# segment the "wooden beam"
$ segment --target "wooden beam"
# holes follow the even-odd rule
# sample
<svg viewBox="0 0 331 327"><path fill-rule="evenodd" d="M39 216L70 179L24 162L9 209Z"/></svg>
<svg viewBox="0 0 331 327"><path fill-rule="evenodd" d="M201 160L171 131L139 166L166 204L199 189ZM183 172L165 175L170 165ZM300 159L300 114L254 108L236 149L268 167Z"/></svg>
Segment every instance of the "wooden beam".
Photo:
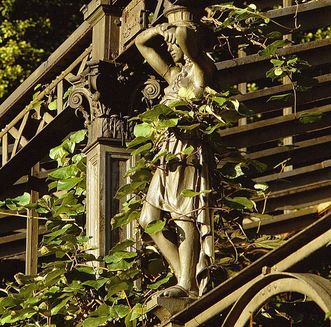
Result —
<svg viewBox="0 0 331 327"><path fill-rule="evenodd" d="M258 53L241 58L237 58L216 63L218 71L220 85L230 85L237 84L244 81L248 82L265 78L265 72L271 68L270 59L269 57L260 56ZM296 54L300 57L300 59L308 61L312 66L321 65L328 63L331 61L329 54L331 49L331 44L330 39L322 39L324 40L319 40L296 45L280 49L276 52L280 56L284 56Z"/></svg>
<svg viewBox="0 0 331 327"><path fill-rule="evenodd" d="M221 130L220 133L223 139L223 143L228 146L232 146L245 147L272 141L283 137L297 135L305 132L323 129L330 127L331 121L331 105L326 105L310 110L306 110L299 113L267 119L241 126ZM306 124L302 123L299 118L304 114L313 113L319 113L322 115L322 119L318 122Z"/></svg>
<svg viewBox="0 0 331 327"><path fill-rule="evenodd" d="M329 159L331 156L331 135L324 136L318 137L313 137L305 141L297 142L293 145L272 147L267 149L251 153L248 154L248 157L252 159L258 160L268 165L268 171L272 170L274 166L284 161L285 160L289 160L289 163L293 165L300 165L300 166L314 163L315 162L320 162Z"/></svg>

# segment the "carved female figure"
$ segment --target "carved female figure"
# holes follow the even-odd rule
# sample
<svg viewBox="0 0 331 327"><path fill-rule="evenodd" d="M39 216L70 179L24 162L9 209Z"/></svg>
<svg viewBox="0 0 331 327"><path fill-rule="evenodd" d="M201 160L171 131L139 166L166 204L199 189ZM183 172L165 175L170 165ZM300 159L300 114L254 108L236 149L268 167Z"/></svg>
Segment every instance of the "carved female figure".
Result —
<svg viewBox="0 0 331 327"><path fill-rule="evenodd" d="M162 161L153 176L144 204L140 219L140 223L144 228L150 223L160 218L165 211L176 226L175 240L171 240L161 232L151 235L154 241L173 269L178 281L177 285L169 288L163 292L163 296L174 297L195 297L202 294L205 284L204 279L199 274L210 264L212 255L212 241L210 215L207 198L202 194L193 198L182 196L182 190L189 189L199 192L209 188L208 168L205 162L205 151L198 137L175 132L169 132L167 139L161 147L176 155L189 146L193 146L194 154L187 157L178 155L177 165L168 165ZM202 97L204 88L212 82L215 67L202 48L198 26L192 22L190 13L186 7L176 6L172 11L179 20L161 24L143 31L136 39L136 45L143 56L156 72L166 80L169 85L165 89L162 103L166 104L178 98L178 92L182 87L193 92L196 98ZM161 50L158 40L162 42L162 37L166 43L168 54ZM167 61L170 53L173 62Z"/></svg>

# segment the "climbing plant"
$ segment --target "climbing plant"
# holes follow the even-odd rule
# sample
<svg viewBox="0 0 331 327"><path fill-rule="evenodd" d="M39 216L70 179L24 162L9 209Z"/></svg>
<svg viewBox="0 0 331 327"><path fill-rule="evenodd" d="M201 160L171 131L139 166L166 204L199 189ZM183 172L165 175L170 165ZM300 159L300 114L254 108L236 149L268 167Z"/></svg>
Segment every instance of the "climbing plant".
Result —
<svg viewBox="0 0 331 327"><path fill-rule="evenodd" d="M19 273L15 277L15 282L11 282L1 290L0 305L0 325L23 326L72 326L97 327L105 324L111 326L121 325L120 320L127 326L136 326L138 320L146 322L154 319L147 316L144 301L149 293L137 286L137 281L143 282L150 291L155 290L171 278L171 273L164 278L159 278L159 273L163 267L152 265L158 260L154 250L141 251L143 250L128 251L128 247L135 247L135 241L128 239L115 245L105 257L97 258L89 252L92 250L88 244L89 237L84 233L85 213L86 172L85 157L80 151L80 145L85 139L86 131L82 130L74 133L61 144L50 151L50 158L56 160L58 167L47 175L50 194L44 195L35 203L31 203L30 194L26 193L18 197L0 202L3 213L24 216L28 219L38 219L45 222L46 229L39 252L42 259L42 265L37 275L29 276ZM26 211L32 209L38 214L34 216L28 215ZM149 267L142 268L142 262L148 262Z"/></svg>

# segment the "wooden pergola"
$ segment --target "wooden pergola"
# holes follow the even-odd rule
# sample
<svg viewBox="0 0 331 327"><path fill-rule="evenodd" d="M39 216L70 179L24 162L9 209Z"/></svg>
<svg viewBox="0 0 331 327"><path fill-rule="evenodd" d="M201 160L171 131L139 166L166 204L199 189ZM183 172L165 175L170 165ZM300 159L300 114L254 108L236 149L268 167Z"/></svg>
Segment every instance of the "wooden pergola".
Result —
<svg viewBox="0 0 331 327"><path fill-rule="evenodd" d="M117 240L132 237L132 229L122 230L118 236L111 232L110 218L119 210L119 202L113 198L117 188L126 182L122 176L132 165L132 159L124 145L132 127L127 119L143 106L142 98L152 103L160 97L162 84L147 65L142 64L142 59L133 45L134 37L147 26L148 12L155 12L153 25L162 20L162 1L155 2L140 0L93 0L81 10L85 20L74 32L0 107L0 198L10 197L26 191L31 192L33 199L45 191L44 181L51 164L45 159L49 149L55 146L71 131L87 126L89 138L86 146L88 191L87 204L87 232L96 248L95 254L104 255ZM264 209L271 217L264 220L245 220L243 226L246 231L259 229L260 233L271 234L298 232L294 237L177 314L165 318L164 326L199 326L232 307L222 326L243 326L247 319L242 312L255 310L274 295L273 289L302 292L313 299L324 311L331 311L331 286L323 280L294 269L297 264L331 242L331 55L331 38L302 43L297 43L278 50L279 55L297 55L310 64L315 83L310 91L298 94L295 109L292 101L268 101L269 97L291 92L292 85L286 77L278 84L248 92L247 83L258 82L265 86L265 72L270 66L269 59L251 51L247 56L238 46L232 49L235 59L226 54L216 65L220 84L237 85L241 94L235 97L255 111L256 116L253 120L242 119L239 125L222 131L222 137L226 145L245 148L248 158L257 159L271 167L284 163L278 171L270 169L254 178L256 182L268 183L270 192ZM38 238L44 231L37 220L17 218L0 213L0 259L9 263L14 259L25 262L27 274L37 272L37 257ZM317 0L296 4L290 0L264 0L262 9L268 17L287 27L300 26L300 33L329 26L331 18L331 0ZM48 86L36 97L39 101L46 96L57 101L57 109L53 112L43 105L39 111L30 109L35 86L40 83ZM299 118L311 113L320 114L323 119L304 125ZM285 29L280 32L287 38L295 39L296 32ZM74 88L68 100L63 100L63 95L70 86ZM258 205L263 206L262 200L257 200Z"/></svg>

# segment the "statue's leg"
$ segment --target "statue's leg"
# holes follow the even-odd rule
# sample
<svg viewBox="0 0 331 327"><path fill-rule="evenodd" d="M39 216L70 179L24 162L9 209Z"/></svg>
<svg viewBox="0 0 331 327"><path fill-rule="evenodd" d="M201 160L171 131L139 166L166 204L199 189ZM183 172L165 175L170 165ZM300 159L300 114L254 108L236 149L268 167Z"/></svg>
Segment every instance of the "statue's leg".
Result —
<svg viewBox="0 0 331 327"><path fill-rule="evenodd" d="M199 233L196 226L195 222L189 221L177 220L173 220L176 224L178 229L179 247L179 258L180 262L181 276L177 283L180 288L172 287L168 289L164 292L165 296L172 297L180 297L184 296L183 290L181 292L180 289L181 288L186 290L186 296L198 296L198 287L196 279L196 269L199 257L200 246L199 243Z"/></svg>
<svg viewBox="0 0 331 327"><path fill-rule="evenodd" d="M162 232L159 232L154 234L150 235L152 239L155 243L164 257L172 268L177 279L179 281L181 277L181 267L179 257L179 253L177 245L172 242L167 238L166 238ZM161 210L157 208L146 202L145 201L143 207L139 221L140 225L144 228L146 228L148 224L159 219L161 215Z"/></svg>

